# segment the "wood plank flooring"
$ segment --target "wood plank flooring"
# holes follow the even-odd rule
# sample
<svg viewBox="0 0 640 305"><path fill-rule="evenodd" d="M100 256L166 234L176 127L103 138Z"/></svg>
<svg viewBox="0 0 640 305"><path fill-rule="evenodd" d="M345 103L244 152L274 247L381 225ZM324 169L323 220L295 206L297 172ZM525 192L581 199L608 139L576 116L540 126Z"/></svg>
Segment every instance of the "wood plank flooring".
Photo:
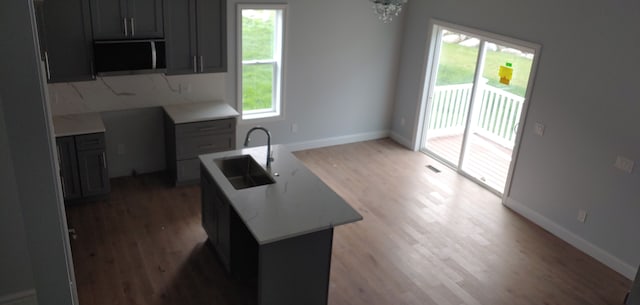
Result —
<svg viewBox="0 0 640 305"><path fill-rule="evenodd" d="M329 299L331 305L365 305L418 304L459 305L540 304L587 305L620 304L631 282L620 275L501 205L499 198L420 153L408 151L390 140L379 140L299 152L295 155L365 217L363 221L339 227L335 229ZM205 244L206 236L200 225L200 191L198 186L171 188L161 174L113 179L111 199L67 208L69 225L77 230L78 238L71 241L81 305L122 304L239 304L251 304L251 293L227 278L212 252ZM443 171L437 174L426 167L431 164Z"/></svg>

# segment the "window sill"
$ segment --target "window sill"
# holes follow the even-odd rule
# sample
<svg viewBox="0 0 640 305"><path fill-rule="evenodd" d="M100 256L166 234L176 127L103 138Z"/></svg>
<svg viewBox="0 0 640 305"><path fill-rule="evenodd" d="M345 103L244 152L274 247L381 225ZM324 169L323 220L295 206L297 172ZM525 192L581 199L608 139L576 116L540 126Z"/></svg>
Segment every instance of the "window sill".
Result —
<svg viewBox="0 0 640 305"><path fill-rule="evenodd" d="M239 123L242 124L242 123L251 124L266 122L280 121L284 120L284 115L283 117L282 113L271 112L269 113L247 114L243 114Z"/></svg>

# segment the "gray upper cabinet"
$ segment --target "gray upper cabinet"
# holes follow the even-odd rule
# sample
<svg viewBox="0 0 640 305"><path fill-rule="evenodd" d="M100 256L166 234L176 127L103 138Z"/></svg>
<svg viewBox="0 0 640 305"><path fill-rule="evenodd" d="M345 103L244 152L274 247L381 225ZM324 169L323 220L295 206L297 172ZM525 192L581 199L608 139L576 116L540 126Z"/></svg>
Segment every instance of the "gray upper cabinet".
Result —
<svg viewBox="0 0 640 305"><path fill-rule="evenodd" d="M47 0L35 2L38 25L38 31L42 54L45 65L48 82L63 82L93 80L94 76L92 60L92 41L89 5L84 0Z"/></svg>
<svg viewBox="0 0 640 305"><path fill-rule="evenodd" d="M226 25L226 0L165 0L167 53L167 74L181 74L227 72L227 48Z"/></svg>
<svg viewBox="0 0 640 305"><path fill-rule="evenodd" d="M162 0L90 0L91 11L94 39L98 40L117 39L161 38L164 36L163 25L163 5Z"/></svg>

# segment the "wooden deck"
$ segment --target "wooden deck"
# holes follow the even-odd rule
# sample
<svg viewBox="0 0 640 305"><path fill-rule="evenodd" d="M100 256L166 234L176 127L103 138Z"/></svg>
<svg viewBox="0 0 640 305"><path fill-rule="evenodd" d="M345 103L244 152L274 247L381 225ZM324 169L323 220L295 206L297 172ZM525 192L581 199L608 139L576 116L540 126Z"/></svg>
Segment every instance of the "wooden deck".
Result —
<svg viewBox="0 0 640 305"><path fill-rule="evenodd" d="M511 160L512 150L483 137L476 134L472 134L470 140L465 161L461 168L472 176L482 181L492 188L500 192L503 192L506 181ZM463 134L458 135L438 137L429 140L427 148L438 155L454 164L458 163L462 142Z"/></svg>

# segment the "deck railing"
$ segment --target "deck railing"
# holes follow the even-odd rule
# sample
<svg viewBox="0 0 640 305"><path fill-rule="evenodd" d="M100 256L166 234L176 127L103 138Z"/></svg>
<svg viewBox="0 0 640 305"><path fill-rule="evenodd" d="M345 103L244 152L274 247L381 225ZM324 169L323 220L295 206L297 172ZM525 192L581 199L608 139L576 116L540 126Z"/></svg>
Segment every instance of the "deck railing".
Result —
<svg viewBox="0 0 640 305"><path fill-rule="evenodd" d="M498 88L482 84L477 94L479 101L479 111L476 111L477 115L473 120L472 131L506 147L513 147L516 134L516 126L520 119L524 98ZM463 132L467 120L468 110L473 84L460 84L458 85L448 85L435 87L428 124L428 137L455 135Z"/></svg>

